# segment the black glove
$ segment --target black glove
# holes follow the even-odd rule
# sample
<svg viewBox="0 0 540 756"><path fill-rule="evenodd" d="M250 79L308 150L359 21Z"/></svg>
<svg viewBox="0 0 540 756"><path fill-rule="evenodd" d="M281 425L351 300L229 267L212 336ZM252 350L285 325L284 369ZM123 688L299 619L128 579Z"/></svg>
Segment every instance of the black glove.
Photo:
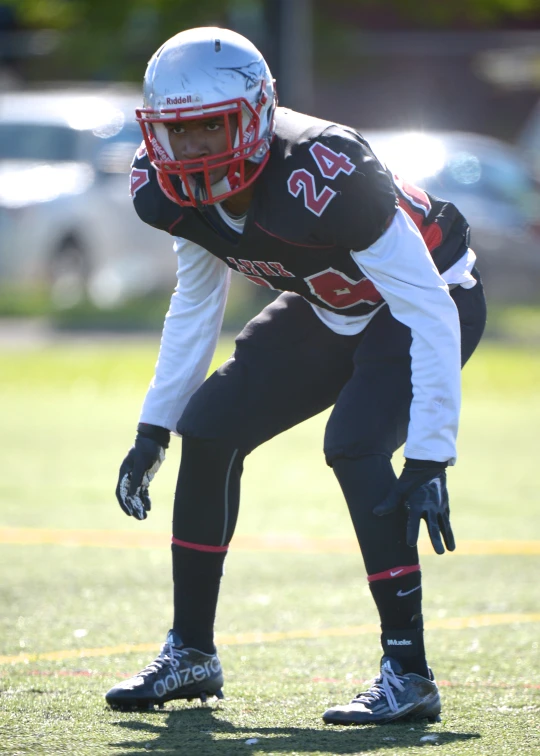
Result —
<svg viewBox="0 0 540 756"><path fill-rule="evenodd" d="M122 509L127 515L132 516L139 520L145 519L151 507L151 502L148 492L148 486L165 458L165 449L169 446L170 433L167 429L149 424L140 423L134 445L129 451L120 468L118 483L116 489L116 497Z"/></svg>
<svg viewBox="0 0 540 756"><path fill-rule="evenodd" d="M399 506L404 505L408 512L406 539L408 546L417 546L421 519L425 519L433 548L437 554L443 554L445 550L441 538L441 532L447 549L452 552L455 548L455 542L450 523L449 499L446 484L446 463L407 459L402 473L393 489L384 501L376 506L373 511L375 515L386 515L396 510Z"/></svg>

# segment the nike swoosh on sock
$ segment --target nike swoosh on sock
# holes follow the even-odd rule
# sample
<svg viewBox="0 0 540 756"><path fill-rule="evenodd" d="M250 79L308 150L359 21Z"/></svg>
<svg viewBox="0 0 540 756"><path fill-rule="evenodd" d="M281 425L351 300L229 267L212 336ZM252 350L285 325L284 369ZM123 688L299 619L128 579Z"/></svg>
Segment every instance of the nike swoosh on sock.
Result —
<svg viewBox="0 0 540 756"><path fill-rule="evenodd" d="M419 585L410 590L405 592L400 589L396 594L399 597L404 597L421 588L421 585Z"/></svg>

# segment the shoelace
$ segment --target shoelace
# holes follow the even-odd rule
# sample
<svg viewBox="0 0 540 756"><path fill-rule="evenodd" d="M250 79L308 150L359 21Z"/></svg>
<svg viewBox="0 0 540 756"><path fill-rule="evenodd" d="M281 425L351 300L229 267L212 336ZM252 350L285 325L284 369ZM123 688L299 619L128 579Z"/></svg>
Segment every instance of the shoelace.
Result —
<svg viewBox="0 0 540 756"><path fill-rule="evenodd" d="M358 694L353 701L368 704L372 704L386 697L390 710L394 712L398 710L398 705L392 688L396 688L400 692L404 690L405 685L402 677L396 674L392 668L390 662L386 661L381 668L380 675L374 679L372 684L368 691Z"/></svg>
<svg viewBox="0 0 540 756"><path fill-rule="evenodd" d="M171 644L166 642L162 647L159 656L144 668L137 676L143 677L160 671L167 666L171 666L176 669L179 666L181 658L186 654L186 650L177 648Z"/></svg>

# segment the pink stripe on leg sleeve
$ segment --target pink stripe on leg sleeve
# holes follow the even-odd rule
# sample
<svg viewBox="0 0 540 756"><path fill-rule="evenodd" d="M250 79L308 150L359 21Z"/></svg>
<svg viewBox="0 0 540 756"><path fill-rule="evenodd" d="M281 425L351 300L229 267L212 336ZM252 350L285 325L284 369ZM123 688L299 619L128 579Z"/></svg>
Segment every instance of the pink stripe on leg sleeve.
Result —
<svg viewBox="0 0 540 756"><path fill-rule="evenodd" d="M200 544L193 543L184 541L176 538L172 535L172 543L177 546L198 551L208 552L215 553L222 553L228 551L228 545L222 546L215 546Z"/></svg>
<svg viewBox="0 0 540 756"><path fill-rule="evenodd" d="M385 571L366 576L369 583L380 580L390 579L403 576L413 572L420 571L420 564L413 565L396 567L395 567Z"/></svg>

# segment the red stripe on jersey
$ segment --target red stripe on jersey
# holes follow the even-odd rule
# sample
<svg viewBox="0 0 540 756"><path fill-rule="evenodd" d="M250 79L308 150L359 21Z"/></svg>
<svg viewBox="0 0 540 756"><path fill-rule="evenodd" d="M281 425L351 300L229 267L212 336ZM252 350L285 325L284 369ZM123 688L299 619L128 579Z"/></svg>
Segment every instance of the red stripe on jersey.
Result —
<svg viewBox="0 0 540 756"><path fill-rule="evenodd" d="M420 563L415 565L396 567L390 569L383 572L373 574L367 576L368 583L380 580L390 579L400 577L413 572L420 571Z"/></svg>
<svg viewBox="0 0 540 756"><path fill-rule="evenodd" d="M439 246L443 238L443 233L439 225L435 221L425 226L425 217L422 212L416 211L413 208L405 199L399 198L399 205L411 218L419 230L424 240L427 247L430 252Z"/></svg>
<svg viewBox="0 0 540 756"><path fill-rule="evenodd" d="M431 203L428 195L424 190L402 179L398 176L394 174L394 182L400 193L405 199L409 203L422 211L425 217L427 217L431 210Z"/></svg>
<svg viewBox="0 0 540 756"><path fill-rule="evenodd" d="M169 226L168 230L169 231L167 232L172 234L172 229L184 218L183 213Z"/></svg>
<svg viewBox="0 0 540 756"><path fill-rule="evenodd" d="M172 536L172 544L193 550L206 552L219 553L228 552L228 545L224 546L215 546L199 544L183 541Z"/></svg>
<svg viewBox="0 0 540 756"><path fill-rule="evenodd" d="M429 251L436 249L441 243L443 239L443 233L441 227L435 221L428 226L420 229L422 235Z"/></svg>

